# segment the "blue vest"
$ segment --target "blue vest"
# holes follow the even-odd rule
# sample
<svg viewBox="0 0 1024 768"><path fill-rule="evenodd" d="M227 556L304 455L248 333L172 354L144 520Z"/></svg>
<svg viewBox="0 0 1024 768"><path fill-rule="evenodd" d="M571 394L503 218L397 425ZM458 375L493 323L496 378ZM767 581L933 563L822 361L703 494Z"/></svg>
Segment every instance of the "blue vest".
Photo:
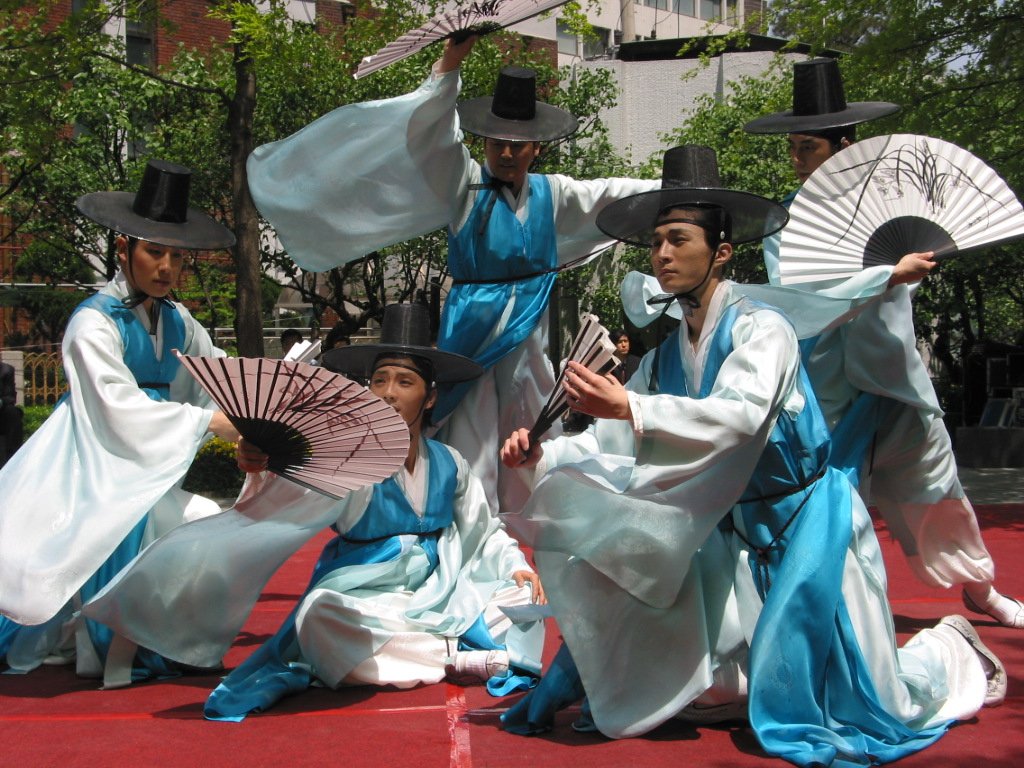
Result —
<svg viewBox="0 0 1024 768"><path fill-rule="evenodd" d="M180 313L167 302L159 302L160 310L159 322L163 328L162 359L157 359L149 334L133 309L126 307L121 299L102 293L96 293L81 302L75 309L75 313L84 308L90 308L101 312L114 320L120 332L124 346L123 359L139 386L153 400L167 400L169 396L169 386L181 365L172 350L183 350L185 343L185 325Z"/></svg>
<svg viewBox="0 0 1024 768"><path fill-rule="evenodd" d="M544 175L528 174L530 214L525 223L520 222L502 194L489 186L479 191L467 222L457 234L449 233L448 266L455 283L448 294L441 319L437 343L439 349L464 355L488 369L517 347L535 330L545 311L557 275L552 271L557 265L554 213L550 184ZM439 387L439 396L433 412L434 421L442 419L454 409L473 382ZM483 346L497 326L514 294L514 303L507 325L501 334ZM484 170L483 183L488 185L492 179Z"/></svg>
<svg viewBox="0 0 1024 768"><path fill-rule="evenodd" d="M427 440L428 471L427 494L423 517L417 516L394 475L374 487L371 499L364 514L352 528L340 535L334 553L338 555L403 534L413 534L421 536L435 535L453 523L453 502L457 480L457 467L449 450L439 442Z"/></svg>

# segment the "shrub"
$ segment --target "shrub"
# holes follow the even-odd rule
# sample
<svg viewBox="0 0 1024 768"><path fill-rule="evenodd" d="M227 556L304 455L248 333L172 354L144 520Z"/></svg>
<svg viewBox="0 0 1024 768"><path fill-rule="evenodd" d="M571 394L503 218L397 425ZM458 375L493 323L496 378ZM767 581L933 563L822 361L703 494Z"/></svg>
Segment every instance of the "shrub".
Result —
<svg viewBox="0 0 1024 768"><path fill-rule="evenodd" d="M235 444L214 437L201 448L187 474L183 483L183 488L189 491L219 498L234 498L240 490L245 474L238 468L235 457Z"/></svg>
<svg viewBox="0 0 1024 768"><path fill-rule="evenodd" d="M24 418L23 422L24 432L24 438L27 440L41 425L53 410L55 406L51 405L30 405L24 407Z"/></svg>

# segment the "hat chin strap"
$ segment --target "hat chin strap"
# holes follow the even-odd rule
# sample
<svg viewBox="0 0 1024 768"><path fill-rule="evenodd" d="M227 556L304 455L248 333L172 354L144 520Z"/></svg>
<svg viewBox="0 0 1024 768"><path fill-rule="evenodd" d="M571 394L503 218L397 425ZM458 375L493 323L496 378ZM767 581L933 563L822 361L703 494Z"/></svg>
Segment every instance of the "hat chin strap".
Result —
<svg viewBox="0 0 1024 768"><path fill-rule="evenodd" d="M648 299L646 303L650 306L655 306L661 304L665 304L662 315L666 313L672 301L678 301L685 316L692 316L694 311L701 307L701 303L693 294L701 289L707 282L713 269L715 254L712 254L707 270L701 280L689 289L681 292L660 294Z"/></svg>

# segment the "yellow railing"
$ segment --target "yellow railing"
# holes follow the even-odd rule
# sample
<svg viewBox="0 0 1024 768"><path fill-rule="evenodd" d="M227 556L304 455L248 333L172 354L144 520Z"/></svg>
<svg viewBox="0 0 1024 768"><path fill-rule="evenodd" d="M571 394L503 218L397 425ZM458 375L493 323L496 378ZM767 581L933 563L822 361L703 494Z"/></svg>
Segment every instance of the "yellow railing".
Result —
<svg viewBox="0 0 1024 768"><path fill-rule="evenodd" d="M67 386L62 367L62 356L59 351L49 353L25 353L24 358L24 401L26 405L51 405L56 403L59 398L66 390Z"/></svg>

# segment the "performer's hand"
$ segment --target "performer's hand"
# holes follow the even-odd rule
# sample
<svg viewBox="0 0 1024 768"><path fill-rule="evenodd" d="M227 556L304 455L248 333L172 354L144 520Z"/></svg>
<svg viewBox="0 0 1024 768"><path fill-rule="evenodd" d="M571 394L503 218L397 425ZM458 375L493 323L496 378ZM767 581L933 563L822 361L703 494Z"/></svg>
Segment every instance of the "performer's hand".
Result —
<svg viewBox="0 0 1024 768"><path fill-rule="evenodd" d="M524 570L513 572L512 576L519 588L528 582L531 586L532 592L532 602L539 605L543 605L547 604L547 600L539 576L532 571Z"/></svg>
<svg viewBox="0 0 1024 768"><path fill-rule="evenodd" d="M892 287L901 284L918 282L928 275L937 265L934 259L934 252L923 252L921 253L911 253L902 257L895 267L889 281L888 286Z"/></svg>
<svg viewBox="0 0 1024 768"><path fill-rule="evenodd" d="M217 437L228 442L236 443L241 439L241 435L225 414L221 411L216 411L210 421L208 427L208 431Z"/></svg>
<svg viewBox="0 0 1024 768"><path fill-rule="evenodd" d="M630 418L630 410L626 388L611 374L602 375L594 373L578 362L570 361L567 365L567 370L563 385L571 408L598 418L618 419L625 420Z"/></svg>
<svg viewBox="0 0 1024 768"><path fill-rule="evenodd" d="M529 430L519 427L505 442L500 450L500 458L504 465L511 468L532 468L538 464L543 454L543 448L539 445L535 445L530 450Z"/></svg>
<svg viewBox="0 0 1024 768"><path fill-rule="evenodd" d="M462 61L468 56L479 36L477 35L472 35L460 42L455 43L452 38L448 38L445 42L444 52L436 68L437 74L443 74L458 69L461 65Z"/></svg>
<svg viewBox="0 0 1024 768"><path fill-rule="evenodd" d="M254 473L263 471L267 469L268 455L251 443L242 438L238 444L236 450L236 460L239 467L242 471L249 473Z"/></svg>

